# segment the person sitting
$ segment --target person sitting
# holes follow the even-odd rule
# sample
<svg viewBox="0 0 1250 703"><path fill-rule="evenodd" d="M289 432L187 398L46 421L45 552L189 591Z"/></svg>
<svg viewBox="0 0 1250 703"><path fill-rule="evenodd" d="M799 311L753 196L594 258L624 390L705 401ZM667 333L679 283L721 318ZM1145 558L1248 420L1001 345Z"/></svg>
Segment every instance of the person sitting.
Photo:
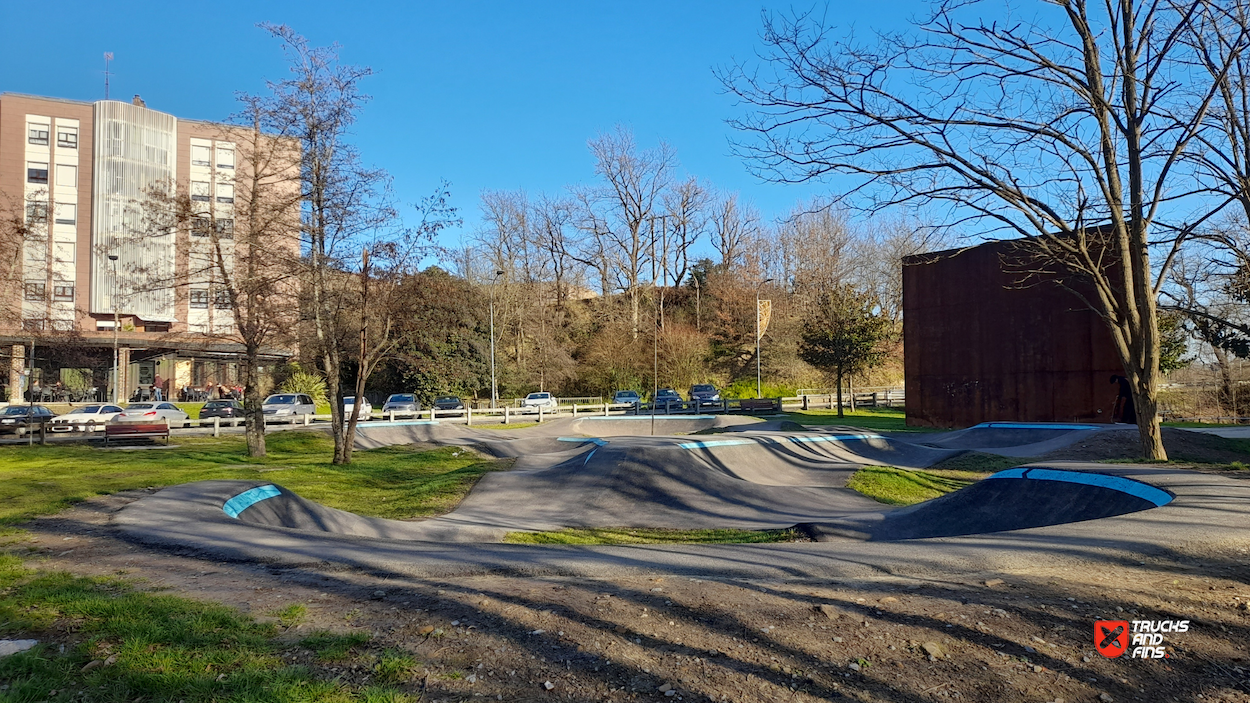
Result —
<svg viewBox="0 0 1250 703"><path fill-rule="evenodd" d="M1110 384L1118 384L1117 396L1113 410L1112 417L1113 421L1136 425L1137 421L1131 383L1126 377L1118 375L1111 375Z"/></svg>

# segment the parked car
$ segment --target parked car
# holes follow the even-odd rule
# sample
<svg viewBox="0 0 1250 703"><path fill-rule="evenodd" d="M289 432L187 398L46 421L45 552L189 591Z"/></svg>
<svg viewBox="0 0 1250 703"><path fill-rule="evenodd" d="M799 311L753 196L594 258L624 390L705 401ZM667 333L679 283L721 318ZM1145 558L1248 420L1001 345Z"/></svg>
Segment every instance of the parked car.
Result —
<svg viewBox="0 0 1250 703"><path fill-rule="evenodd" d="M79 408L53 419L49 426L51 432L93 431L103 429L104 425L124 410L120 406L107 404L97 404Z"/></svg>
<svg viewBox="0 0 1250 703"><path fill-rule="evenodd" d="M619 390L614 393L612 401L613 404L635 404L641 401L641 397L637 391L629 390Z"/></svg>
<svg viewBox="0 0 1250 703"><path fill-rule="evenodd" d="M396 416L408 415L413 416L421 410L421 404L414 394L400 394L391 394L386 400L382 409L383 417L389 417L392 413Z"/></svg>
<svg viewBox="0 0 1250 703"><path fill-rule="evenodd" d="M706 405L717 405L721 402L721 398L715 386L710 384L696 384L691 387L689 393L690 401L695 404L696 408Z"/></svg>
<svg viewBox="0 0 1250 703"><path fill-rule="evenodd" d="M359 406L360 404L358 419L362 421L372 419L372 415L373 409L371 403L365 398L360 398ZM343 401L343 411L345 420L349 419L357 400L355 397L345 397Z"/></svg>
<svg viewBox="0 0 1250 703"><path fill-rule="evenodd" d="M550 392L536 392L530 394L523 400L521 405L522 409L538 412L539 408L550 410L554 410L558 408L557 401Z"/></svg>
<svg viewBox="0 0 1250 703"><path fill-rule="evenodd" d="M189 423L189 415L170 402L141 402L131 404L113 418L112 422L148 422L159 423L166 420L170 426L186 427Z"/></svg>
<svg viewBox="0 0 1250 703"><path fill-rule="evenodd" d="M211 400L206 402L199 412L199 419L206 419L219 418L228 419L236 419L244 417L244 409L242 403L236 400Z"/></svg>
<svg viewBox="0 0 1250 703"><path fill-rule="evenodd" d="M671 388L662 388L657 390L653 398L653 403L657 408L664 407L675 409L682 409L684 401L678 392Z"/></svg>
<svg viewBox="0 0 1250 703"><path fill-rule="evenodd" d="M434 399L433 407L439 412L447 411L463 411L465 408L463 401L459 397L453 396L441 396Z"/></svg>
<svg viewBox="0 0 1250 703"><path fill-rule="evenodd" d="M25 434L31 426L50 421L55 415L52 411L41 405L11 405L3 410L0 414L0 432L16 434L20 436Z"/></svg>
<svg viewBox="0 0 1250 703"><path fill-rule="evenodd" d="M293 424L300 416L314 414L316 408L310 396L306 394L288 394L275 394L266 398L262 405L262 412L267 422L276 421L285 421Z"/></svg>

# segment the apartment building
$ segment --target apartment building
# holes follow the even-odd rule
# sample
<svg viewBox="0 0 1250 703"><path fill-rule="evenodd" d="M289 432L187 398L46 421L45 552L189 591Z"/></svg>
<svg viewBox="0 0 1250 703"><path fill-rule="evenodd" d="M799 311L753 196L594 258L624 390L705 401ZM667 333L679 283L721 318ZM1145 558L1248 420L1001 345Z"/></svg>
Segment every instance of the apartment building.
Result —
<svg viewBox="0 0 1250 703"><path fill-rule="evenodd" d="M235 186L247 161L239 158L240 142L258 143L248 129L180 118L147 107L142 100L87 102L5 93L0 94L0 223L0 252L7 266L0 276L0 353L9 357L7 399L27 398L33 386L82 400L111 398L114 381L121 399L148 392L159 378L167 396L181 389L236 384L239 351L229 299L218 282L234 261ZM191 217L172 218L175 201L190 204ZM277 348L265 352L277 362L293 350ZM298 156L286 166L295 182ZM290 246L298 253L298 232L290 233ZM119 374L113 379L114 355Z"/></svg>

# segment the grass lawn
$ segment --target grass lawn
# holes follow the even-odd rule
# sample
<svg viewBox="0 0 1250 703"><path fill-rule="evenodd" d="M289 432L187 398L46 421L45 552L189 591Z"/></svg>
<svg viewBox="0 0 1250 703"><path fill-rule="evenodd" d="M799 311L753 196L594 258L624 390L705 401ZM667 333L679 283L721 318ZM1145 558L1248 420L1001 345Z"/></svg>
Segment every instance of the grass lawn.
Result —
<svg viewBox="0 0 1250 703"><path fill-rule="evenodd" d="M0 638L34 638L45 642L32 650L0 659L0 702L78 699L100 701L253 701L257 703L415 703L416 698L390 686L413 682L419 664L403 652L377 651L367 634L315 634L295 645L278 637L280 628L300 622L307 612L301 604L277 613L278 623L262 623L227 607L135 589L125 581L28 570L15 554L0 552ZM457 447L420 451L404 446L356 452L350 466L331 465L332 439L323 433L291 431L267 436L269 456L260 461L248 459L243 437L181 438L174 449L101 450L87 444L0 447L0 528L10 528L33 516L53 513L93 495L207 479L262 479L279 483L310 499L365 515L402 518L440 514L454 507L485 472L507 468L510 460L487 460ZM379 685L352 687L321 662L347 661L366 667ZM292 666L283 656L310 649L318 662L311 666ZM69 630L76 634L65 648L51 644Z"/></svg>
<svg viewBox="0 0 1250 703"><path fill-rule="evenodd" d="M570 528L551 532L512 532L507 534L503 541L508 543L527 544L612 545L693 543L712 544L793 542L801 536L794 530L748 530L726 529L686 530L647 528Z"/></svg>
<svg viewBox="0 0 1250 703"><path fill-rule="evenodd" d="M1210 423L1183 421L1175 422L1163 422L1162 425L1167 427L1188 428L1210 428L1233 427L1244 427L1244 424L1226 423Z"/></svg>
<svg viewBox="0 0 1250 703"><path fill-rule="evenodd" d="M844 408L844 416L839 418L836 410L813 409L806 411L792 411L787 413L789 420L802 425L838 425L879 431L902 432L934 432L943 430L933 428L909 427L905 424L905 414L902 408L860 408L853 412Z"/></svg>
<svg viewBox="0 0 1250 703"><path fill-rule="evenodd" d="M405 445L355 452L353 462L343 467L331 465L332 439L322 432L285 431L267 435L268 456L260 461L247 458L245 440L240 436L215 438L181 437L173 449L102 450L86 444L0 447L0 526L9 526L37 515L55 513L73 503L94 496L147 487L172 485L207 479L261 479L280 484L308 499L364 515L392 518L408 518L435 515L452 509L484 473L509 467L509 460L487 460L462 448L451 447L419 451Z"/></svg>
<svg viewBox="0 0 1250 703"><path fill-rule="evenodd" d="M272 623L261 623L224 606L158 594L139 592L119 580L30 571L15 556L0 554L0 637L37 637L45 642L62 630L73 630L75 643L62 649L47 642L28 651L0 659L0 681L6 682L0 701L88 700L93 701L181 701L188 703L219 701L251 701L257 703L412 703L416 699L393 688L378 686L352 689L327 672L286 663L282 656L298 649L277 639L278 627ZM367 651L368 635L360 634L345 642L303 641L299 647L321 653L323 647L368 666L386 683L411 682L415 661L396 662L394 653Z"/></svg>
<svg viewBox="0 0 1250 703"><path fill-rule="evenodd" d="M521 429L537 426L541 423L535 422L511 422L507 424L498 423L492 424L482 424L480 425L475 422L472 426L473 428L493 430L505 430L505 431Z"/></svg>
<svg viewBox="0 0 1250 703"><path fill-rule="evenodd" d="M857 471L847 483L848 487L879 502L891 505L906 506L932 499L967 486L984 477L986 473L954 470L926 471L915 471L882 466L868 466Z"/></svg>
<svg viewBox="0 0 1250 703"><path fill-rule="evenodd" d="M969 472L980 475L986 475L1008 469L1019 467L1037 460L1032 458L1010 457L980 452L970 451L939 462L928 469L932 472L943 474L950 471L957 472Z"/></svg>

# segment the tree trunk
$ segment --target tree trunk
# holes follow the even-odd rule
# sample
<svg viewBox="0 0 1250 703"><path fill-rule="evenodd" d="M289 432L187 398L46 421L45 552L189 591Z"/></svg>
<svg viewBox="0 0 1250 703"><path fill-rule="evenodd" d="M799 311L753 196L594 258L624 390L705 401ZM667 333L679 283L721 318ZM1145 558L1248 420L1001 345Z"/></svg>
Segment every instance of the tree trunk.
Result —
<svg viewBox="0 0 1250 703"><path fill-rule="evenodd" d="M837 411L839 419L844 417L843 404L843 395L842 391L843 381L843 373L841 367L838 367L836 374L837 376L837 387L836 391L837 395Z"/></svg>
<svg viewBox="0 0 1250 703"><path fill-rule="evenodd" d="M638 285L631 285L630 290L631 314L631 327L633 339L637 339L639 331L639 321L640 311Z"/></svg>
<svg viewBox="0 0 1250 703"><path fill-rule="evenodd" d="M350 463L354 446L355 433L359 418L368 371L368 314L369 300L367 274L368 268L366 255L364 262L361 277L362 290L360 324L358 344L358 354L357 375L354 387L354 401L352 411L347 419L344 435L344 443L341 462L335 462L345 464Z"/></svg>
<svg viewBox="0 0 1250 703"><path fill-rule="evenodd" d="M259 367L259 348L254 345L247 345L243 370L244 380L244 401L245 433L249 457L261 458L266 456L265 424L262 405L263 399L260 388Z"/></svg>
<svg viewBox="0 0 1250 703"><path fill-rule="evenodd" d="M1219 367L1220 379L1220 385L1217 395L1217 402L1220 407L1220 414L1227 414L1231 416L1236 416L1235 391L1227 352L1217 345L1211 345Z"/></svg>
<svg viewBox="0 0 1250 703"><path fill-rule="evenodd" d="M1134 400L1141 445L1145 458L1152 460L1167 461L1167 455L1162 439L1160 419L1157 412L1158 403L1156 385L1152 382L1147 389L1138 384L1134 385Z"/></svg>
<svg viewBox="0 0 1250 703"><path fill-rule="evenodd" d="M332 348L323 353L323 370L326 375L327 392L330 402L332 436L334 443L333 464L338 465L350 463L350 454L346 448L345 426L342 411L341 385L340 378L341 364L337 351Z"/></svg>

